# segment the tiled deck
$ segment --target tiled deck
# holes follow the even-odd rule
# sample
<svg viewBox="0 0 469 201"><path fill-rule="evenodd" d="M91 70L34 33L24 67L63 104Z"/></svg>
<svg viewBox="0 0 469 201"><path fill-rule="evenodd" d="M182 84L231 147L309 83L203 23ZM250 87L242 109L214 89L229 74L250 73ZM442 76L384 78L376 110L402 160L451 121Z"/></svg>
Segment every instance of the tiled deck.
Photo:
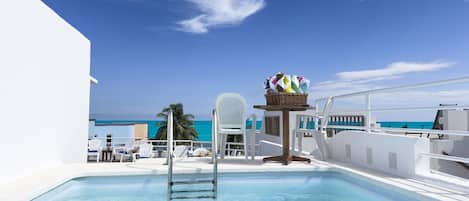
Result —
<svg viewBox="0 0 469 201"><path fill-rule="evenodd" d="M24 201L29 200L66 181L75 177L105 175L121 175L144 174L167 174L166 160L162 158L140 160L135 163L95 163L68 165L53 169L45 170L24 178L10 185L1 188L0 193L0 200L17 201ZM349 167L345 164L329 163L315 160L310 164L294 162L287 166L284 166L278 163L262 163L261 157L256 157L256 160L245 161L244 158L234 158L223 160L219 160L218 172L242 172L271 171L304 171L321 169L336 168L352 172L386 183L404 188L411 191L433 197L441 200L458 201L469 200L469 193L460 192L444 188L438 185L433 185L414 179L402 178L386 175L368 170L362 170L353 167ZM209 158L192 158L181 161L175 160L174 169L174 173L196 173L211 172L213 166L208 163Z"/></svg>

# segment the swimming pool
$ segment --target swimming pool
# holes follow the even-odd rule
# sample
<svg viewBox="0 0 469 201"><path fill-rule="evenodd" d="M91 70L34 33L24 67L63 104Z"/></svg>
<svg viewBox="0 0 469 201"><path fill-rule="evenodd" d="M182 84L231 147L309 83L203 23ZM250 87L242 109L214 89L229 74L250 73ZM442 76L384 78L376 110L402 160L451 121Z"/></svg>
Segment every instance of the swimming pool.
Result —
<svg viewBox="0 0 469 201"><path fill-rule="evenodd" d="M430 201L431 199L390 186L385 185L359 176L337 171L311 171L307 172L273 172L251 173L220 173L219 178L219 186L218 201L417 201ZM142 175L138 176L105 176L85 177L73 179L38 197L33 201L161 201L166 200L167 179L166 175ZM198 178L210 175L177 175L176 178ZM208 188L208 186L194 185L186 188Z"/></svg>

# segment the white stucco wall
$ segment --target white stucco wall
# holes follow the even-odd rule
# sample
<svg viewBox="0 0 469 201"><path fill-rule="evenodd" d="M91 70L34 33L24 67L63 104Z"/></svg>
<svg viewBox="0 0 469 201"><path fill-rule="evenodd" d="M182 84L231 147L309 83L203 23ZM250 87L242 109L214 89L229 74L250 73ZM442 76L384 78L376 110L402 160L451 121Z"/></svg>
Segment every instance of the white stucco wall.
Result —
<svg viewBox="0 0 469 201"><path fill-rule="evenodd" d="M104 140L109 133L112 137L112 144L114 145L127 144L133 143L135 140L135 131L134 124L109 124L102 125L98 124L97 126L95 121L90 121L89 124L88 138L92 138L96 135L99 139L103 139L102 144L102 146L105 146L105 140Z"/></svg>
<svg viewBox="0 0 469 201"><path fill-rule="evenodd" d="M430 153L430 141L426 138L420 138L412 136L395 135L380 133L369 133L362 131L343 131L331 138L326 139L328 154L329 158L331 159L385 172L396 175L407 176L415 175L419 171L428 172L430 167L429 158L420 156L421 153ZM281 155L282 137L265 134L265 128L264 123L260 134L256 135L256 141L259 145L259 155ZM303 153L307 153L320 158L320 153L315 138L309 137L303 139ZM300 114L311 114L311 110L304 112L290 112L290 140L293 135L293 131L296 127L296 117ZM395 153L396 167L390 168L390 153ZM265 112L264 116L280 116L280 122L282 122L281 112ZM350 158L347 157L346 150L346 145L350 145ZM367 148L371 152L370 156L371 160L367 162ZM297 141L295 147L298 148Z"/></svg>
<svg viewBox="0 0 469 201"><path fill-rule="evenodd" d="M87 145L90 84L89 76L90 70L90 41L61 18L41 1L35 0L22 0L20 1L0 1L0 120L1 124L0 139L0 153L2 153L2 164L0 168L0 184L8 182L41 168L45 168L66 163L76 163L85 162Z"/></svg>
<svg viewBox="0 0 469 201"><path fill-rule="evenodd" d="M328 140L329 157L335 160L354 164L360 166L385 172L392 174L404 176L410 176L414 175L420 171L429 171L430 162L428 158L419 156L422 153L430 153L430 144L429 139L410 136L395 135L380 133L375 133L371 134L363 131L343 131ZM390 153L395 153L397 168L391 168L389 158ZM367 161L367 149L371 149L371 160ZM346 145L350 145L350 157L347 157Z"/></svg>

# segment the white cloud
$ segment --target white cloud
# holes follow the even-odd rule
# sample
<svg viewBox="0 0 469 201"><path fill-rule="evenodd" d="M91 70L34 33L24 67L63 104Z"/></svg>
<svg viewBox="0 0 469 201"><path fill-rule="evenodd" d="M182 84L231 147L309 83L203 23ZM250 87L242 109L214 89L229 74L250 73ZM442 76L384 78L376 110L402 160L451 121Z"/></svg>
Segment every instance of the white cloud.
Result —
<svg viewBox="0 0 469 201"><path fill-rule="evenodd" d="M397 76L408 73L417 72L422 72L433 71L449 67L455 64L451 62L437 61L427 63L405 62L396 62L392 63L385 68L368 70L341 72L336 74L340 79L347 80L367 79L380 77Z"/></svg>
<svg viewBox="0 0 469 201"><path fill-rule="evenodd" d="M201 14L190 19L184 20L178 22L178 30L188 32L200 34L207 33L209 28L218 26L227 25L234 25L239 24L248 17L253 14L262 9L265 5L264 0L186 0L196 5L201 12Z"/></svg>

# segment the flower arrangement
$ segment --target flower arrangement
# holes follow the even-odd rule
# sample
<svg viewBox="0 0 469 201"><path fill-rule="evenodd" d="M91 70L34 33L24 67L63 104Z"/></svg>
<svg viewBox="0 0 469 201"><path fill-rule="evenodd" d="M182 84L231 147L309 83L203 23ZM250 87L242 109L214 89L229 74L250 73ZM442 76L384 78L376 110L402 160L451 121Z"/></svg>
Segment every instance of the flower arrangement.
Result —
<svg viewBox="0 0 469 201"><path fill-rule="evenodd" d="M265 80L264 84L265 86L266 94L277 93L294 93L307 94L308 92L310 81L302 76L292 75L286 75L280 72L273 76L271 76Z"/></svg>
<svg viewBox="0 0 469 201"><path fill-rule="evenodd" d="M266 92L265 96L267 105L307 105L308 92L310 81L301 76L293 75L286 75L283 73L277 73L277 74L266 79L264 83Z"/></svg>

